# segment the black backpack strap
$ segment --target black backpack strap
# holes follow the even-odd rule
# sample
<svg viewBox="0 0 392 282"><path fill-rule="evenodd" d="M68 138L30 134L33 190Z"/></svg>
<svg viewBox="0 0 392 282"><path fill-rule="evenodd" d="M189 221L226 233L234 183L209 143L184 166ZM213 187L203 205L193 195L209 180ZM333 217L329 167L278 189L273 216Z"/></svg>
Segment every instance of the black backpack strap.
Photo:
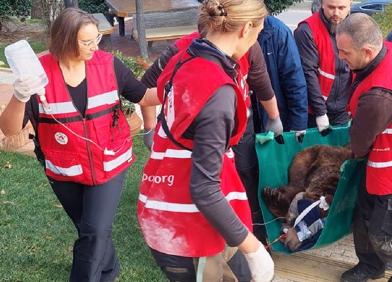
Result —
<svg viewBox="0 0 392 282"><path fill-rule="evenodd" d="M170 131L164 113L165 103L166 103L169 92L172 90L173 82L174 77L177 72L179 68L187 62L195 58L193 56L183 61L180 59L177 63L174 69L169 81L166 84L164 88L164 97L162 105L161 110L157 118L161 123L163 131L164 131L167 136L173 143L182 148L186 150L192 151L192 149L182 144L176 140Z"/></svg>

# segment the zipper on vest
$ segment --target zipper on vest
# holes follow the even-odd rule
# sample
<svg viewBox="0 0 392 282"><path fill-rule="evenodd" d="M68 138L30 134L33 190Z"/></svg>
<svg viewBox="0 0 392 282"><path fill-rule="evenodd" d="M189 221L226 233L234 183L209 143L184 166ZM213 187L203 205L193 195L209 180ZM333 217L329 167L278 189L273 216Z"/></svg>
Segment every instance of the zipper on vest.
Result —
<svg viewBox="0 0 392 282"><path fill-rule="evenodd" d="M91 173L92 181L93 185L96 185L96 175L93 163L93 158L91 150L89 141L86 140L86 147L88 155L89 163L89 165ZM82 121L83 122L83 126L84 134L87 139L89 139L89 135L86 126L86 120L84 117Z"/></svg>

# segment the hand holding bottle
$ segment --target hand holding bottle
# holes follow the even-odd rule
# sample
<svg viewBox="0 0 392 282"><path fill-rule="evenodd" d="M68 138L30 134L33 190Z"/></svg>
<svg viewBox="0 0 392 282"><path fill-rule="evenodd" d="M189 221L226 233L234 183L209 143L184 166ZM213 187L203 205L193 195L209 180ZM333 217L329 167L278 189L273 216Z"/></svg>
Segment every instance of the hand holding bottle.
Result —
<svg viewBox="0 0 392 282"><path fill-rule="evenodd" d="M29 101L30 97L35 94L44 95L45 95L45 90L42 86L41 79L37 76L26 76L28 77L23 77L16 79L13 85L14 87L14 95L18 100L22 102L26 102Z"/></svg>

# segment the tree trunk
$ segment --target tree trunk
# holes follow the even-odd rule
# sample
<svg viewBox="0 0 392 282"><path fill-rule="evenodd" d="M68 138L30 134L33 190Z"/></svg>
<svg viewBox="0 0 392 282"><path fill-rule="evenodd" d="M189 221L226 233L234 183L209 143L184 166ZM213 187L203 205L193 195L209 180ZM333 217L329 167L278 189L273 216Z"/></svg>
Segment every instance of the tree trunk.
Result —
<svg viewBox="0 0 392 282"><path fill-rule="evenodd" d="M42 19L44 18L44 14L42 8L41 1L39 0L32 0L31 17L32 18L38 19Z"/></svg>
<svg viewBox="0 0 392 282"><path fill-rule="evenodd" d="M64 0L64 4L65 8L74 7L74 8L78 8L78 0Z"/></svg>

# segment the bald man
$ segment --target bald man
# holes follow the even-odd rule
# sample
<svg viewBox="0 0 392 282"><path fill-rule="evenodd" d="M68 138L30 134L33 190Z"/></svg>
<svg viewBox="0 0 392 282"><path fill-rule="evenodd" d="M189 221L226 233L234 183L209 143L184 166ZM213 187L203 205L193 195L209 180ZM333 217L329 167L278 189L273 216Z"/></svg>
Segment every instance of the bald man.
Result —
<svg viewBox="0 0 392 282"><path fill-rule="evenodd" d="M354 79L351 89L349 107L353 119L350 131L351 147L356 158L367 158L366 177L366 187L359 191L353 229L355 249L359 262L355 267L343 273L340 281L351 282L358 282L383 277L386 265L392 263L392 125L392 77L390 73L392 69L392 44L384 41L381 31L375 21L365 14L352 14L337 27L337 45L339 53L339 57L345 61L354 73Z"/></svg>

